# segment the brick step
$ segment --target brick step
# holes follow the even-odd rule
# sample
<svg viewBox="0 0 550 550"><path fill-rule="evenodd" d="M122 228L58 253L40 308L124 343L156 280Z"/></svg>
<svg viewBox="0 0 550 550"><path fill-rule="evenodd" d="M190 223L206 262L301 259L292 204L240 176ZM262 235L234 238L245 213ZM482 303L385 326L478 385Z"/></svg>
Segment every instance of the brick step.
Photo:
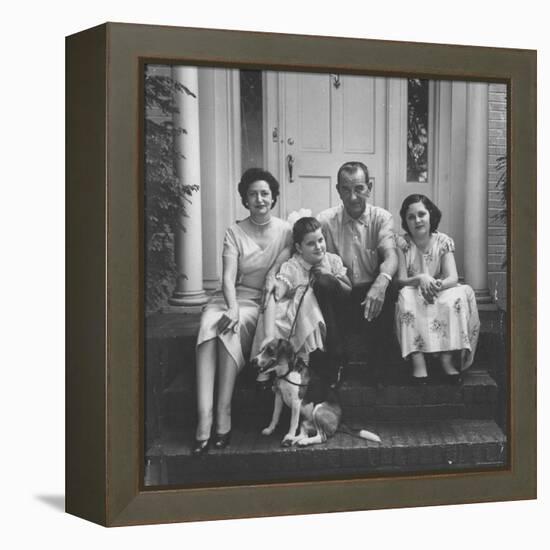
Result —
<svg viewBox="0 0 550 550"><path fill-rule="evenodd" d="M173 339L155 343L147 348L146 367L148 376L160 376L168 383L172 382L176 376L184 376L186 380L193 381L195 376L195 363L194 346L187 346L184 340ZM480 364L490 372L494 372L495 368L502 360L501 354L493 353L491 344L495 338L489 333L486 338L481 338L476 355L476 364ZM402 359L396 346L390 350L386 359L386 369L390 376L405 378L411 369L410 362ZM368 352L353 346L349 351L349 361L348 370L351 372L355 371L370 372L370 368ZM251 368L246 367L240 378L244 376L252 379L255 375ZM436 360L427 357L428 363L432 362L434 373L439 370Z"/></svg>
<svg viewBox="0 0 550 550"><path fill-rule="evenodd" d="M386 387L378 387L372 384L363 371L351 371L339 391L340 398L346 418L365 418L377 420L465 418L494 419L498 400L498 390L496 382L486 371L478 367L473 367L464 374L463 385L455 386L439 382L434 378L431 384L424 386L412 386L407 376L395 377ZM186 382L183 376L179 376L163 393L160 408L161 422L168 427L178 427L195 425L196 419L196 400L194 386ZM248 381L241 383L236 387L233 402L233 415L235 419L255 417L269 420L273 406L273 393L269 390L259 391Z"/></svg>
<svg viewBox="0 0 550 550"><path fill-rule="evenodd" d="M145 326L146 374L148 379L152 379L166 388L176 377L182 373L191 380L194 376L195 364L195 344L201 314L158 313L147 317ZM503 336L505 328L505 314L501 311L480 311L481 327L480 337L476 356L476 360L485 364L491 373L495 373L495 367L504 364L505 352ZM364 340L360 334L350 334L349 339L349 350L350 360L361 363L368 362L368 354L364 347ZM405 363L400 357L397 341L388 344L388 364L397 369L402 369Z"/></svg>
<svg viewBox="0 0 550 550"><path fill-rule="evenodd" d="M339 479L396 473L441 472L471 469L493 469L507 466L507 437L493 420L446 419L423 421L372 421L360 426L375 432L382 438L381 445L339 433L325 443L309 447L281 447L280 442L286 430L282 427L270 436L261 436L259 422L251 422L245 427L235 426L229 448L219 451L212 451L201 457L193 457L191 453L193 430L179 430L168 432L147 449L146 456L145 485L150 486L177 485L192 486L322 479Z"/></svg>

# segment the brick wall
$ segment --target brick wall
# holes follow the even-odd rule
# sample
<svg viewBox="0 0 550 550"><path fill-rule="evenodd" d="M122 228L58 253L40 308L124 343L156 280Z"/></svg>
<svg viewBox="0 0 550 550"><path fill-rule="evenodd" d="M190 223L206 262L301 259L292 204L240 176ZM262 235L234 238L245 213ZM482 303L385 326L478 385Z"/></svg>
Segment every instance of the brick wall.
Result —
<svg viewBox="0 0 550 550"><path fill-rule="evenodd" d="M491 293L500 307L506 309L506 265L503 265L506 257L506 225L504 221L499 221L494 218L505 206L502 195L497 185L499 174L496 166L497 158L507 154L506 130L507 114L507 92L505 84L489 84L489 141L488 148L489 172L488 176L489 192L488 262L489 286Z"/></svg>

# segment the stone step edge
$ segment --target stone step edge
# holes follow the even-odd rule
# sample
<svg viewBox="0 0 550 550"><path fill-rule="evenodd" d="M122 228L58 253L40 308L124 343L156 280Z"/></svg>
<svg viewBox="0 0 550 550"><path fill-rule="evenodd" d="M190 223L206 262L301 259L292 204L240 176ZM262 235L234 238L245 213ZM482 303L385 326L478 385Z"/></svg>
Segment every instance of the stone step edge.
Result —
<svg viewBox="0 0 550 550"><path fill-rule="evenodd" d="M401 421L418 421L464 419L475 420L492 420L496 418L495 406L491 404L481 405L450 405L444 404L440 405L405 406L401 405L363 406L343 406L345 423L359 425L366 420L370 423L374 422ZM197 424L197 417L195 412L183 413L168 412L162 419L163 430L194 430ZM260 410L238 409L234 408L233 418L235 426L241 423L243 418L248 419L253 416L265 425L269 423L272 412L272 407ZM149 442L155 438L159 431L149 425L146 429L146 434ZM288 413L283 415L281 422L288 422L290 417Z"/></svg>
<svg viewBox="0 0 550 550"><path fill-rule="evenodd" d="M496 402L497 398L498 386L494 379L487 372L473 371L465 373L463 384L456 386L440 383L429 384L425 386L400 385L392 384L379 388L359 380L350 380L345 382L340 389L340 395L342 400L351 404L360 405L423 405ZM179 375L170 386L163 391L164 398L189 397L181 400L184 403L191 403L194 389L185 384L183 375ZM246 401L254 402L263 399L253 386L240 385L235 388L235 403ZM265 395L271 403L271 392L268 388Z"/></svg>
<svg viewBox="0 0 550 550"><path fill-rule="evenodd" d="M280 447L281 434L272 435L270 440L258 433L235 433L230 446L220 451L214 450L201 457L190 456L191 442L170 448L158 444L147 453L145 459L145 484L150 487L182 485L193 486L294 481L309 479L340 479L397 473L412 475L420 471L442 473L456 471L505 468L507 464L508 448L506 437L495 423L490 421L455 421L443 423L415 423L416 430L411 429L412 423L393 423L394 429L397 425L408 428L390 436L381 431L382 423L374 423L365 427L377 432L382 438L382 444L357 439L339 433L324 444L308 447ZM392 424L385 423L386 428Z"/></svg>
<svg viewBox="0 0 550 550"><path fill-rule="evenodd" d="M285 432L281 425L271 436L263 436L257 426L247 426L243 429L235 429L230 446L224 450L212 452L207 456L219 458L228 455L249 455L296 452L300 451L312 453L319 452L365 449L384 451L388 449L466 446L485 444L507 445L507 437L493 420L449 419L451 420L405 422L401 421L374 421L365 423L361 426L350 422L350 427L367 429L379 435L383 442L377 443L354 437L347 434L338 433L323 444L305 447L281 447L280 443ZM190 456L193 434L176 429L153 443L146 453L146 457L161 456Z"/></svg>
<svg viewBox="0 0 550 550"><path fill-rule="evenodd" d="M462 386L482 385L485 386L497 387L497 383L488 372L475 371L477 372L468 372L463 375L463 379ZM355 377L348 377L340 389L347 389L357 387L363 387L376 389L374 385L370 384L366 381ZM188 387L184 383L184 374L179 374L170 385L170 386L163 391L166 393L176 393L182 391ZM400 383L396 383L390 382L381 388L403 387L410 388L422 388L422 386L416 386L405 380ZM459 386L452 386L435 378L430 378L428 383L425 387L461 387ZM240 383L237 389L254 389L254 384L249 385L245 383Z"/></svg>

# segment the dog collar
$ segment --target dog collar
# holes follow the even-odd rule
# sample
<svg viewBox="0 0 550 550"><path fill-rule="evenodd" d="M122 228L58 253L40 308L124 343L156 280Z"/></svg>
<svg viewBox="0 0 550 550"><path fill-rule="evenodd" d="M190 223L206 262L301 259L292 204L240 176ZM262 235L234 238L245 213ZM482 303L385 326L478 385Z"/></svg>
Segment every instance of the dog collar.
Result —
<svg viewBox="0 0 550 550"><path fill-rule="evenodd" d="M288 375L289 375L291 371L289 368L285 374L280 376L276 376L277 379L285 379L289 384L294 385L300 387L306 387L309 385L307 384L302 384L294 382L288 379Z"/></svg>

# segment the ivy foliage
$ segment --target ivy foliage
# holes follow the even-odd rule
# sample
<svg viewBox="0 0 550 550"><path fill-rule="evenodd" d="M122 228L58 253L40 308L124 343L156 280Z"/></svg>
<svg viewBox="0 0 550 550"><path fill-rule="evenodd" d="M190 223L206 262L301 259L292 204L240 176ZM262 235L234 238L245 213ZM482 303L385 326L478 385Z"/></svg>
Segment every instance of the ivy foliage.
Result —
<svg viewBox="0 0 550 550"><path fill-rule="evenodd" d="M174 98L180 93L196 98L195 94L185 86L168 76L163 76L151 71L146 71L144 101L145 99L145 213L144 226L145 248L145 305L146 313L157 311L164 306L175 285L176 277L176 268L174 258L174 232L181 229L185 230L183 223L186 203L190 195L199 187L180 180L176 172L176 163L181 154L174 149L176 135L186 133L186 129L174 126L173 115L179 112Z"/></svg>
<svg viewBox="0 0 550 550"><path fill-rule="evenodd" d="M496 157L496 166L497 178L496 187L499 192L499 196L501 205L496 214L494 214L493 219L496 223L506 225L508 221L507 196L507 155ZM507 265L507 259L506 256L501 264L504 269Z"/></svg>
<svg viewBox="0 0 550 550"><path fill-rule="evenodd" d="M507 223L507 158L505 155L496 157L496 166L497 178L496 187L499 192L499 196L501 203L501 207L498 212L494 216L494 221L505 224Z"/></svg>

